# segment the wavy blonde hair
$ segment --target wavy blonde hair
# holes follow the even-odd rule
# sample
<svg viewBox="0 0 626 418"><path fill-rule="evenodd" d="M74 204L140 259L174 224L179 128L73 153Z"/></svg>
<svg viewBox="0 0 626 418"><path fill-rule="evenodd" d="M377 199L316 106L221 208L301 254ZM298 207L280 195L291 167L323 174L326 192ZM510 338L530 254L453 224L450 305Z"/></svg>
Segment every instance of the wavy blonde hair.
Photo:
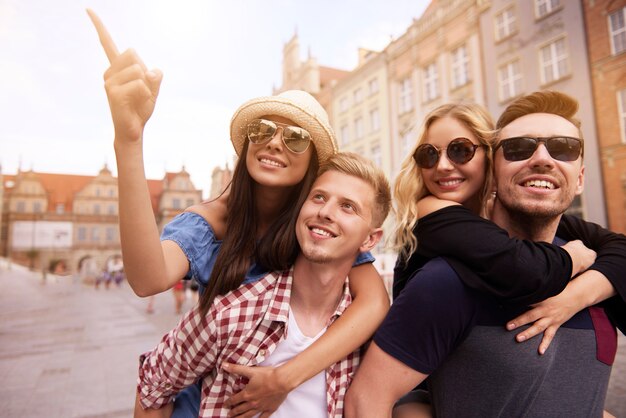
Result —
<svg viewBox="0 0 626 418"><path fill-rule="evenodd" d="M419 133L417 142L403 162L401 169L394 183L394 195L396 207L396 223L392 240L392 246L399 254L402 260L406 260L413 254L417 247L417 239L412 232L418 220L417 201L430 194L424 183L421 173L414 160L413 155L418 146L426 140L429 129L434 122L445 117L451 117L464 124L474 135L482 145L486 146L485 183L481 191L480 202L483 208L491 191L492 179L492 150L494 123L490 114L483 106L473 103L448 103L434 109L426 116Z"/></svg>

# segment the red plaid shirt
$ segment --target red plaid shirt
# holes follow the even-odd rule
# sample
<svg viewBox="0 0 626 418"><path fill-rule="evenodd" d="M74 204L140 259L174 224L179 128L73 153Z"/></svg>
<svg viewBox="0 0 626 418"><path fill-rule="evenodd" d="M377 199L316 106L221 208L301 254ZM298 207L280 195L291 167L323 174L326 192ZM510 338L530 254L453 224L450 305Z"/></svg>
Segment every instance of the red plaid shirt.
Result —
<svg viewBox="0 0 626 418"><path fill-rule="evenodd" d="M224 372L219 365L225 362L256 366L272 353L280 340L284 338L287 331L293 269L280 273L271 273L256 282L244 285L214 300L206 316L201 316L197 307L186 314L176 328L169 332L152 352L143 355L140 362L138 388L141 403L144 408L158 408L173 400L173 396L183 388L192 384L202 377L202 396L200 408L200 417L225 417L230 409L223 404L230 396L242 390L246 383L242 377ZM326 393L328 417L342 417L344 396L361 359L359 349L326 369ZM340 316L352 301L346 281L342 298L328 325Z"/></svg>

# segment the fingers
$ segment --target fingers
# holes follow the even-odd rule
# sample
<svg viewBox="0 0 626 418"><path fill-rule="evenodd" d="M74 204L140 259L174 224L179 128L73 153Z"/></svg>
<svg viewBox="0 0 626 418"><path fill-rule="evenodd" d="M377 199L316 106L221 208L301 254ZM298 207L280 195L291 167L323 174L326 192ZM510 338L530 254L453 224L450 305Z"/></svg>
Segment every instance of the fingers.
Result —
<svg viewBox="0 0 626 418"><path fill-rule="evenodd" d="M248 378L252 377L254 368L252 367L235 364L229 363L224 363L223 362L222 367L226 372L237 374L241 376L248 377Z"/></svg>
<svg viewBox="0 0 626 418"><path fill-rule="evenodd" d="M544 319L537 321L531 326L522 332L516 335L516 339L518 342L522 342L532 338L541 333L549 326L548 321Z"/></svg>
<svg viewBox="0 0 626 418"><path fill-rule="evenodd" d="M557 326L549 326L545 331L542 340L538 349L539 353L542 355L544 354L550 345L559 327Z"/></svg>
<svg viewBox="0 0 626 418"><path fill-rule="evenodd" d="M108 32L104 25L98 16L91 9L87 9L87 13L96 29L102 46L105 52L110 63L116 58L119 54L118 50L112 38Z"/></svg>
<svg viewBox="0 0 626 418"><path fill-rule="evenodd" d="M508 322L505 328L510 331L515 329L521 326L532 323L538 319L542 316L540 309L534 308Z"/></svg>
<svg viewBox="0 0 626 418"><path fill-rule="evenodd" d="M237 405L245 401L244 396L245 398L244 391L241 391L227 399L225 403L227 407L228 406Z"/></svg>
<svg viewBox="0 0 626 418"><path fill-rule="evenodd" d="M227 417L250 417L254 416L258 412L255 405L251 402L246 402L237 405L230 410Z"/></svg>

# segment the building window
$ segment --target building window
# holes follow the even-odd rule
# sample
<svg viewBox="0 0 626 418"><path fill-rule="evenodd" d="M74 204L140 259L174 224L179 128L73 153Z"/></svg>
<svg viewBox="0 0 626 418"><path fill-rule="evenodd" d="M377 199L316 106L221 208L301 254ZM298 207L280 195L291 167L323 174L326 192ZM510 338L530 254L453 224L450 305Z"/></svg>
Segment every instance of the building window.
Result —
<svg viewBox="0 0 626 418"><path fill-rule="evenodd" d="M181 209L181 202L179 198L173 198L172 203L173 210L174 209Z"/></svg>
<svg viewBox="0 0 626 418"><path fill-rule="evenodd" d="M190 207L194 205L195 203L194 199L187 199L186 202L186 207Z"/></svg>
<svg viewBox="0 0 626 418"><path fill-rule="evenodd" d="M566 47L565 38L561 38L545 46L540 49L540 56L541 76L542 84L547 84L565 77L568 73L568 55Z"/></svg>
<svg viewBox="0 0 626 418"><path fill-rule="evenodd" d="M91 241L94 242L99 242L100 238L100 229L97 227L92 227L91 232Z"/></svg>
<svg viewBox="0 0 626 418"><path fill-rule="evenodd" d="M101 191L100 188L96 188L95 191L95 195L99 197L101 195Z"/></svg>
<svg viewBox="0 0 626 418"><path fill-rule="evenodd" d="M64 214L65 212L65 207L64 203L57 203L55 207L55 212L58 214Z"/></svg>
<svg viewBox="0 0 626 418"><path fill-rule="evenodd" d="M515 12L513 7L509 7L495 16L495 35L496 41L501 40L509 36L515 32L516 20Z"/></svg>
<svg viewBox="0 0 626 418"><path fill-rule="evenodd" d="M78 240L81 241L85 241L87 237L87 231L86 227L81 227L83 226L79 227L78 228Z"/></svg>
<svg viewBox="0 0 626 418"><path fill-rule="evenodd" d="M522 92L522 74L519 60L516 60L499 68L498 72L499 90L499 95L501 102L512 98L518 95Z"/></svg>
<svg viewBox="0 0 626 418"><path fill-rule="evenodd" d="M343 112L347 111L348 109L348 101L347 97L344 97L340 99L340 111Z"/></svg>
<svg viewBox="0 0 626 418"><path fill-rule="evenodd" d="M538 19L549 14L556 10L559 5L560 1L558 0L535 0L535 14Z"/></svg>
<svg viewBox="0 0 626 418"><path fill-rule="evenodd" d="M373 79L371 79L368 84L369 88L369 94L371 95L376 94L379 90L379 86L377 77Z"/></svg>
<svg viewBox="0 0 626 418"><path fill-rule="evenodd" d="M108 192L109 197L114 197L114 189L112 188L110 188Z"/></svg>
<svg viewBox="0 0 626 418"><path fill-rule="evenodd" d="M399 113L401 114L409 111L413 109L412 100L412 89L410 77L403 79L399 84Z"/></svg>
<svg viewBox="0 0 626 418"><path fill-rule="evenodd" d="M467 48L465 45L458 48L451 53L452 61L452 87L455 88L465 85L469 82L469 57L467 52Z"/></svg>
<svg viewBox="0 0 626 418"><path fill-rule="evenodd" d="M424 87L423 85L424 102L427 102L433 100L439 96L438 87L438 76L436 64L433 63L424 68L423 73L423 77Z"/></svg>
<svg viewBox="0 0 626 418"><path fill-rule="evenodd" d="M619 117L621 132L621 142L626 145L626 88L617 92L618 106Z"/></svg>
<svg viewBox="0 0 626 418"><path fill-rule="evenodd" d="M356 104L361 103L363 100L363 92L362 88L358 88L353 92L354 102Z"/></svg>
<svg viewBox="0 0 626 418"><path fill-rule="evenodd" d="M42 211L42 207L41 202L34 202L33 205L33 212L36 213L41 213Z"/></svg>
<svg viewBox="0 0 626 418"><path fill-rule="evenodd" d="M404 160L410 153L412 149L413 144L412 141L412 130L408 130L408 131L403 133L401 136L401 149L402 157L400 157Z"/></svg>
<svg viewBox="0 0 626 418"><path fill-rule="evenodd" d="M371 132L377 132L380 128L380 120L379 111L377 108L375 109L370 110L369 114L370 118L370 122Z"/></svg>
<svg viewBox="0 0 626 418"><path fill-rule="evenodd" d="M109 205L108 208L107 213L110 215L115 215L115 205Z"/></svg>
<svg viewBox="0 0 626 418"><path fill-rule="evenodd" d="M343 125L341 128L341 144L344 145L345 145L349 143L349 129L348 125Z"/></svg>
<svg viewBox="0 0 626 418"><path fill-rule="evenodd" d="M355 139L359 139L363 138L364 134L364 127L363 118L361 117L357 117L354 122L355 132Z"/></svg>
<svg viewBox="0 0 626 418"><path fill-rule="evenodd" d="M626 7L624 7L610 14L609 17L609 26L611 45L612 54L616 55L626 51Z"/></svg>
<svg viewBox="0 0 626 418"><path fill-rule="evenodd" d="M382 167L382 159L381 148L379 144L372 146L371 151L371 159L376 166L378 167Z"/></svg>
<svg viewBox="0 0 626 418"><path fill-rule="evenodd" d="M25 211L26 206L24 201L18 201L16 204L16 212L19 213L24 213Z"/></svg>
<svg viewBox="0 0 626 418"><path fill-rule="evenodd" d="M100 214L101 210L101 208L99 204L94 204L93 211L93 213L97 215Z"/></svg>
<svg viewBox="0 0 626 418"><path fill-rule="evenodd" d="M115 229L117 228L111 227L107 227L106 230L106 240L107 242L111 242L115 240Z"/></svg>

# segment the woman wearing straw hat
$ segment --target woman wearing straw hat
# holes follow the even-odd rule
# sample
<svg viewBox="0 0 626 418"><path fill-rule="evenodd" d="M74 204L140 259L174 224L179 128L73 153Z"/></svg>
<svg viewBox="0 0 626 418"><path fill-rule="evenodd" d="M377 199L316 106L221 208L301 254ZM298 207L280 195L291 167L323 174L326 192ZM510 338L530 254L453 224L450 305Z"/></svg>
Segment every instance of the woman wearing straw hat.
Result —
<svg viewBox="0 0 626 418"><path fill-rule="evenodd" d="M325 109L310 95L302 91L288 91L275 96L257 98L244 103L235 113L231 121L231 140L239 157L229 189L215 200L190 208L166 226L160 239L153 215L143 164L142 143L144 126L153 112L162 77L159 70L148 70L134 51L128 50L120 54L107 31L94 13L88 10L111 65L103 76L115 129L115 146L119 179L120 230L125 268L128 281L139 296L152 295L169 289L181 278L192 278L207 286L200 303L207 307L215 296L236 288L241 284L256 280L269 271L281 270L290 265L298 249L293 230L299 209L315 177L319 164L338 151ZM233 415L262 413L266 416L277 408L290 390L342 358L367 341L383 318L388 308L389 301L381 279L371 263L371 256L367 255L357 262L349 275L354 301L343 316L316 342L297 357L275 369L255 368L247 389L231 398ZM174 416L190 416L183 406L199 407L199 393L193 387L178 399ZM249 399L257 399L253 407Z"/></svg>

